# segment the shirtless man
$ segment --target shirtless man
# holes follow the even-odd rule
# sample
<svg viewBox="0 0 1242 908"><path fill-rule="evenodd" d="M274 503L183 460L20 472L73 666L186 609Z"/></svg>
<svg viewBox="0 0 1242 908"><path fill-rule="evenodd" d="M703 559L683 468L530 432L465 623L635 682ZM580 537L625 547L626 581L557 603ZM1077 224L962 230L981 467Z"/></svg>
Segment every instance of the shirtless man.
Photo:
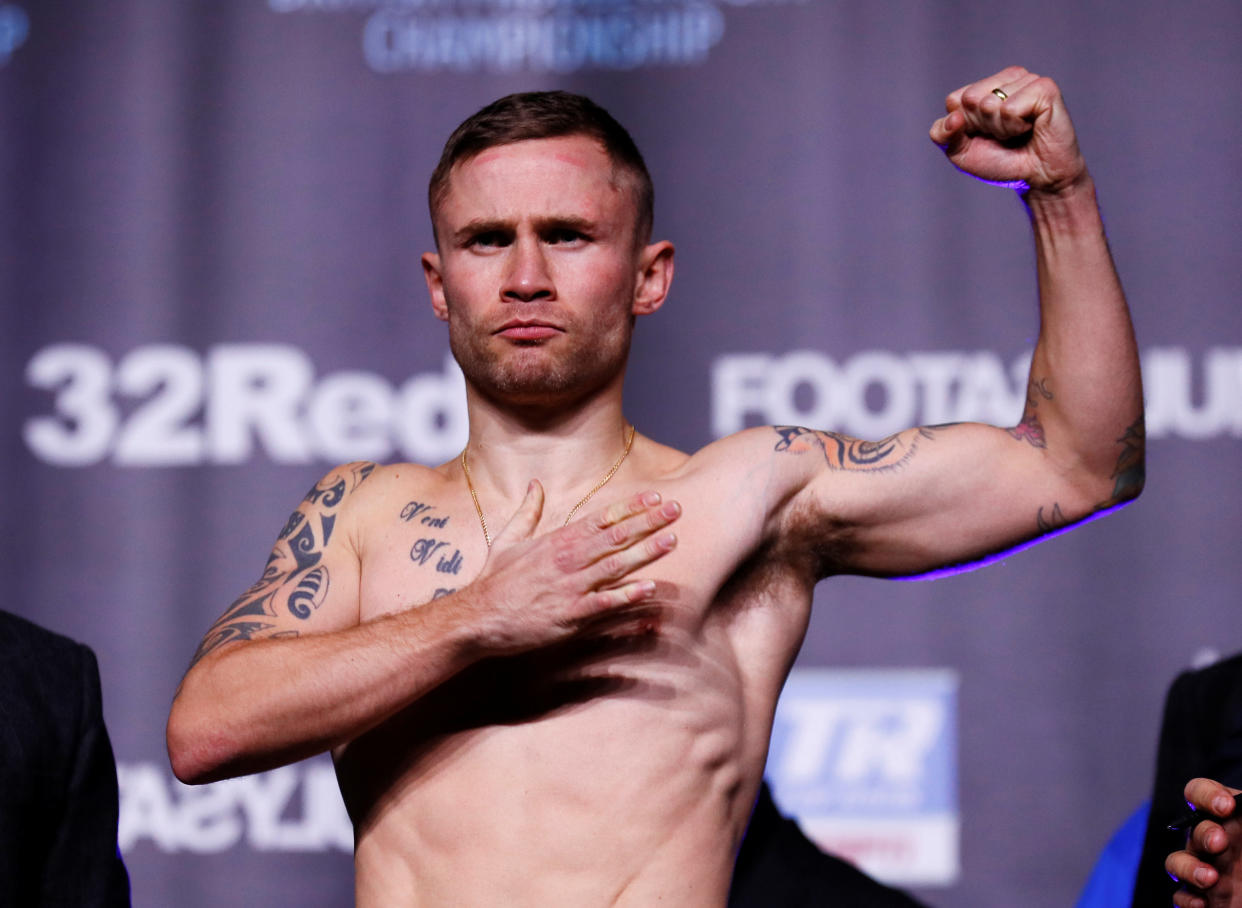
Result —
<svg viewBox="0 0 1242 908"><path fill-rule="evenodd" d="M649 241L651 182L627 134L592 104L562 95L506 98L467 121L450 139L429 193L437 250L422 257L433 306L466 377L471 433L462 457L439 466L350 464L329 472L288 519L262 577L209 631L176 696L167 732L177 777L195 783L269 768L331 748L355 832L358 905L721 906L764 765L775 702L808 623L814 584L832 574L903 575L973 561L1132 498L1142 485L1142 405L1136 346L1087 173L1056 84L1015 67L952 93L930 136L960 169L991 182L1025 183L1038 258L1042 323L1025 414L1013 430L971 424L912 429L875 443L790 426L748 429L688 455L636 434L622 411L622 379L634 320L661 307L673 274L673 246Z"/></svg>

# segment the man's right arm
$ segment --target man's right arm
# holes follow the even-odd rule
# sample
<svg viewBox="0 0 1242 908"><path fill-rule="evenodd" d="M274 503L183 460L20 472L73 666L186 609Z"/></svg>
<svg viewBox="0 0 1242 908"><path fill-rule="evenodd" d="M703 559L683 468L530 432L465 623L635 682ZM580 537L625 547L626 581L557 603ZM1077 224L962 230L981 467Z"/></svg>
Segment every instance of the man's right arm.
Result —
<svg viewBox="0 0 1242 908"><path fill-rule="evenodd" d="M654 584L634 577L634 572L671 551L676 539L665 528L681 514L677 505L649 492L618 502L554 532L533 539L543 500L542 488L534 482L514 517L495 541L480 577L454 594L371 621L360 622L360 568L350 504L357 487L370 475L374 465L353 463L332 472L311 491L283 529L262 576L207 632L175 697L168 722L167 741L174 773L183 781L199 783L284 765L341 744L372 728L480 658L522 652L593 632L644 633Z"/></svg>

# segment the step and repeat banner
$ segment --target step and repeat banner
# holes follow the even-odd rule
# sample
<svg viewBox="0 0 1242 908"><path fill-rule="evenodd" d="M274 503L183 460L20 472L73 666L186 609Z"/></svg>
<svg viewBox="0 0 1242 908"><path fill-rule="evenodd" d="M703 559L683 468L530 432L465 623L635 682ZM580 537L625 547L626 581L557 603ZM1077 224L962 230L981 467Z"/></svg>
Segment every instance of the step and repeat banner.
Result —
<svg viewBox="0 0 1242 908"><path fill-rule="evenodd" d="M768 770L779 800L820 841L939 906L1070 905L1108 835L1149 793L1163 690L1178 670L1242 649L1237 610L1242 477L1242 151L1242 7L1226 0L1185 5L1019 0L1008 5L877 0L0 0L0 280L5 572L8 608L95 648L123 798L119 833L139 906L341 906L352 899L351 833L327 758L196 789L172 779L162 737L171 696L202 632L256 576L292 504L334 463L356 459L445 462L464 444L463 383L427 303L418 255L431 247L424 188L445 137L464 116L508 91L561 87L590 94L631 129L656 179L656 234L678 244L678 274L668 305L638 325L626 409L643 432L689 450L748 425L798 423L874 438L915 423L1017 421L1036 324L1034 263L1024 210L1014 195L957 174L925 136L948 91L1017 62L1061 83L1096 181L1142 346L1150 450L1147 494L1134 506L973 573L914 583L839 578L820 584L810 630L778 716Z"/></svg>

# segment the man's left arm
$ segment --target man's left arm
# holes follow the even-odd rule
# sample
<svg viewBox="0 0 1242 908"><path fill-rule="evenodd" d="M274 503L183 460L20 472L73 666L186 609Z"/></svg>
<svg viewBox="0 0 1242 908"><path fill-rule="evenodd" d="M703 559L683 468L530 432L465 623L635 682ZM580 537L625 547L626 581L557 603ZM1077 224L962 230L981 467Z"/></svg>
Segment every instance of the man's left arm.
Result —
<svg viewBox="0 0 1242 908"><path fill-rule="evenodd" d="M819 454L802 463L821 462L795 498L832 527L841 544L831 548L824 572L854 572L884 575L921 573L947 564L970 562L1080 520L1138 495L1143 483L1144 428L1139 359L1126 302L1108 249L1092 183L1059 90L1052 80L1012 67L949 94L946 115L934 123L929 134L957 168L982 180L1020 189L1029 213L1036 247L1040 306L1040 336L1032 360L1025 410L1019 423L1008 430L973 424L912 429L878 442L865 442L833 433L778 427L774 450Z"/></svg>
<svg viewBox="0 0 1242 908"><path fill-rule="evenodd" d="M1046 445L1071 468L1116 480L1100 507L1132 498L1142 484L1143 408L1138 352L1125 298L1109 251L1091 177L1080 152L1060 91L1052 80L1012 66L994 76L953 92L947 100L948 113L934 124L929 134L958 168L983 180L1021 188L1033 228L1039 286L1041 331L1031 364L1026 407L1020 424L1012 432L1036 446Z"/></svg>

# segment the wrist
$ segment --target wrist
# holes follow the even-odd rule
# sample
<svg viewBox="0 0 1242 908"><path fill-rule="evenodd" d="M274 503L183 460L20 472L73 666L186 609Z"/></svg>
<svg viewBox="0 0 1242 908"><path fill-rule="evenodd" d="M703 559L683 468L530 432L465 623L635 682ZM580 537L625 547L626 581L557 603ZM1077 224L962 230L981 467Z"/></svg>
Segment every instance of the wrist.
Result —
<svg viewBox="0 0 1242 908"><path fill-rule="evenodd" d="M1064 233L1099 233L1102 227L1094 181L1085 169L1080 175L1064 185L1055 188L1031 189L1022 192L1021 196L1037 232Z"/></svg>

